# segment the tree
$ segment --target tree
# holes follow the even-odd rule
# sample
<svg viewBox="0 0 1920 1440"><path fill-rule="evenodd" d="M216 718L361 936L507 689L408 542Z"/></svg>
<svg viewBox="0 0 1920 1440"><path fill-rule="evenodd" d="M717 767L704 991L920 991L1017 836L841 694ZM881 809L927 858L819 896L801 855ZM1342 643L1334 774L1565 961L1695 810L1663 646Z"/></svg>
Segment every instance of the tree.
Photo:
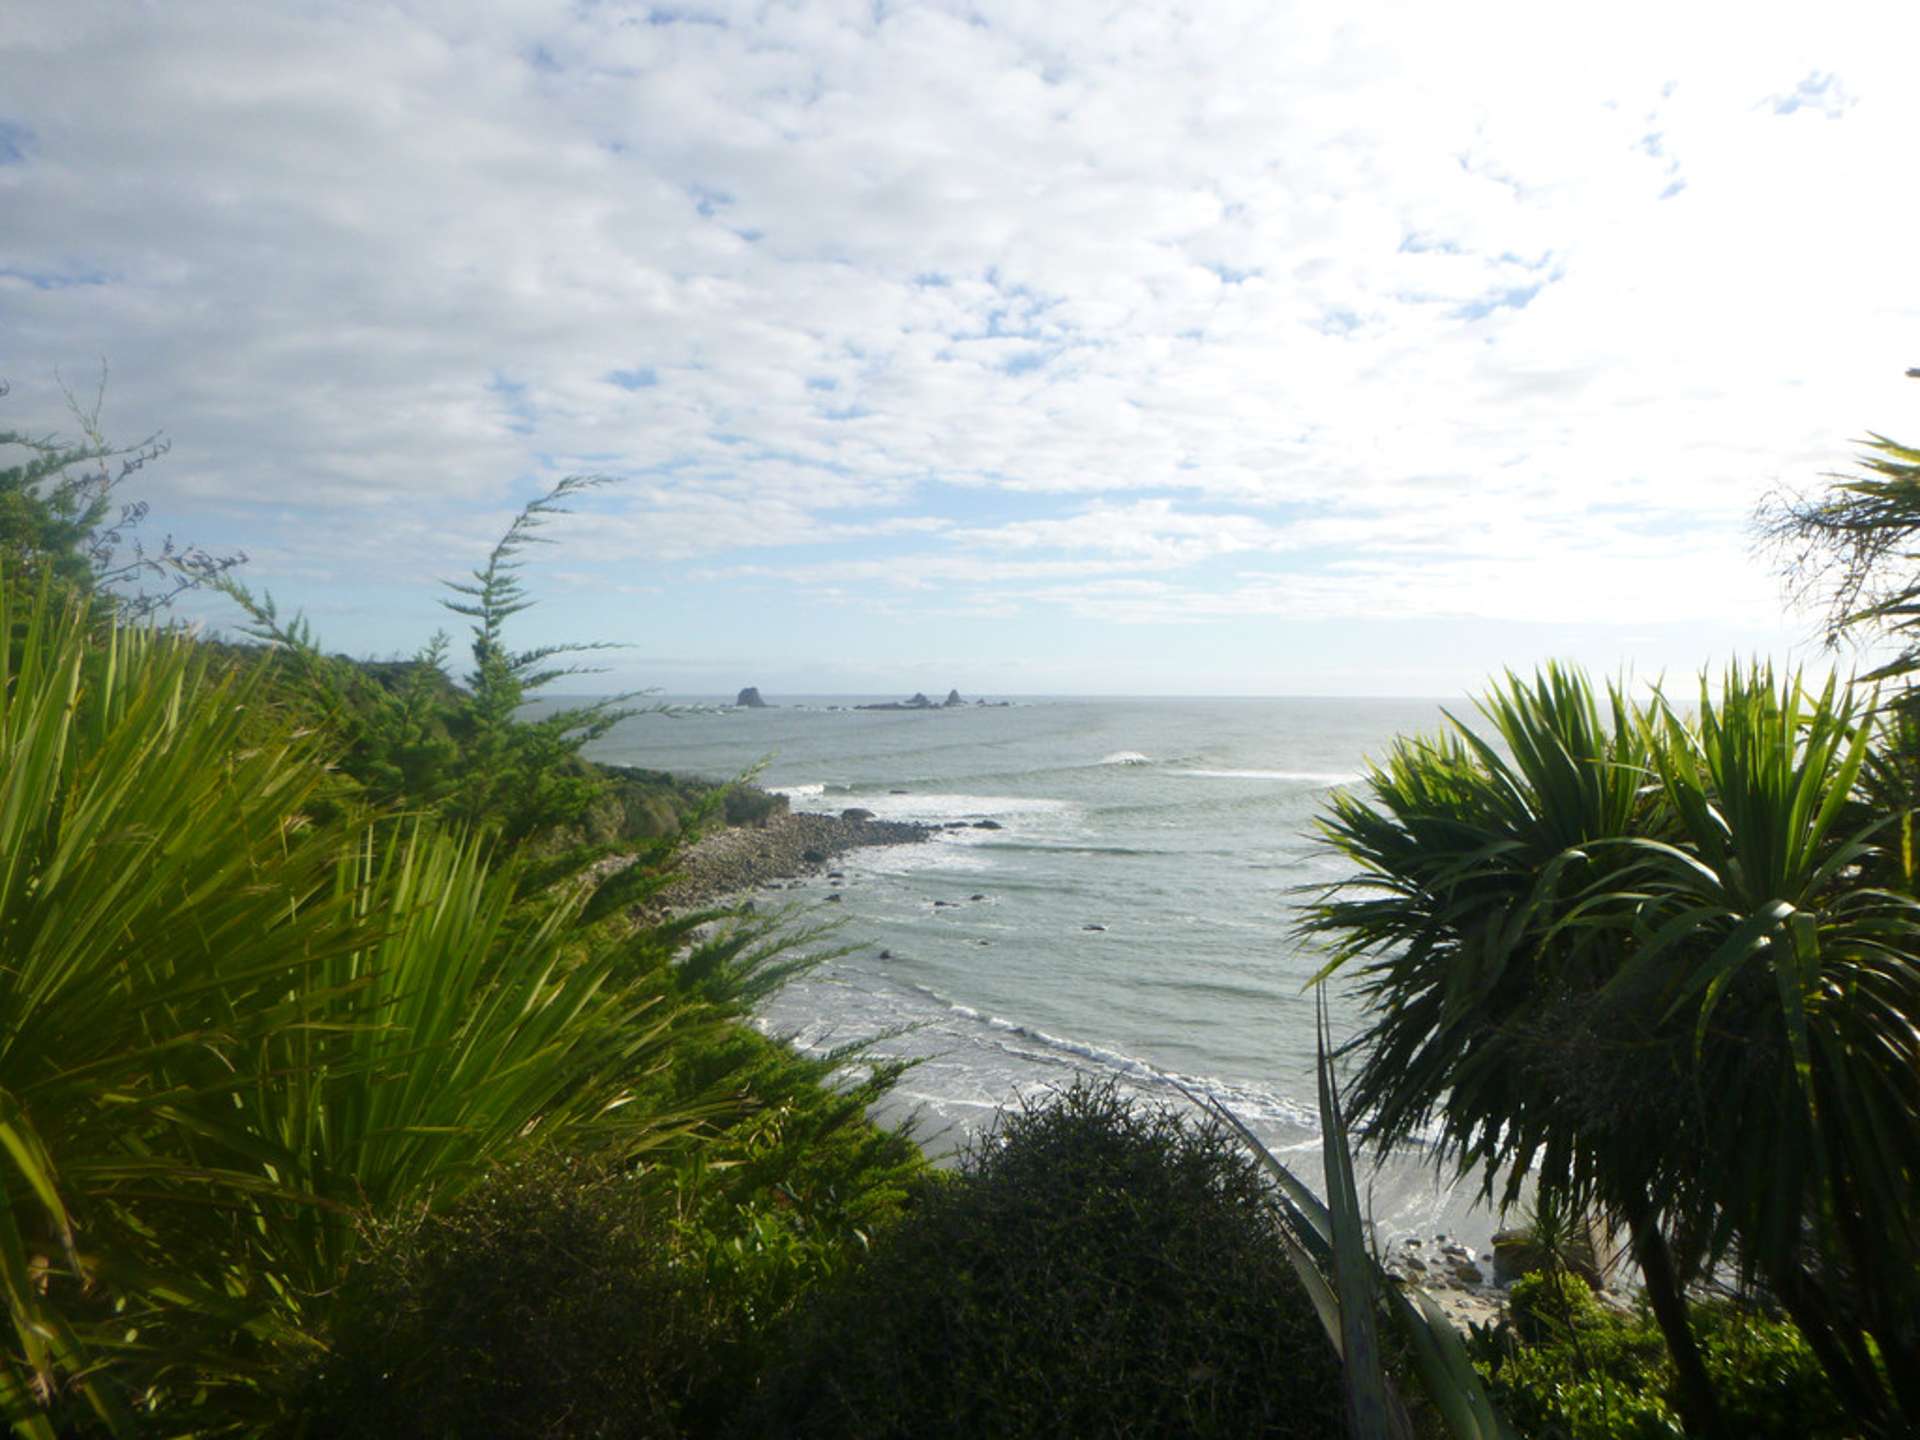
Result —
<svg viewBox="0 0 1920 1440"><path fill-rule="evenodd" d="M1782 490L1765 499L1754 518L1762 540L1780 556L1782 574L1797 597L1823 606L1826 642L1834 648L1863 628L1887 632L1902 647L1899 654L1866 679L1911 675L1920 665L1920 451L1870 431L1859 459L1862 474L1829 476L1830 488L1815 497ZM1906 371L1908 378L1920 379L1920 367Z"/></svg>
<svg viewBox="0 0 1920 1440"><path fill-rule="evenodd" d="M433 809L457 825L491 828L510 845L577 823L606 787L603 775L580 759L582 748L636 712L623 694L528 717L523 708L540 690L563 677L596 672L559 661L561 657L616 647L600 643L562 644L515 651L506 643L506 622L532 605L518 576L525 547L545 540L534 532L572 496L610 482L603 476L569 476L524 508L469 581L443 582L458 597L441 603L471 621L473 667L462 689L444 674L449 637L439 633L408 663L380 668L324 654L300 615L283 621L270 595L256 597L233 577L222 577L217 585L249 615L248 635L277 651L299 696L348 739L343 765L380 802Z"/></svg>
<svg viewBox="0 0 1920 1440"><path fill-rule="evenodd" d="M68 408L81 429L80 442L0 428L0 453L10 447L26 453L18 465L0 466L0 557L15 582L29 583L44 572L68 586L110 597L120 613L134 618L162 610L181 594L210 583L247 559L243 552L219 555L165 536L157 550L147 549L137 532L150 513L144 501L118 502L115 494L126 481L169 450L169 443L156 434L133 446L114 446L99 428L107 373L103 368L99 390L88 407L67 391ZM0 398L10 389L0 381Z"/></svg>
<svg viewBox="0 0 1920 1440"><path fill-rule="evenodd" d="M593 776L565 766L586 745L638 711L624 706L625 694L524 719L520 711L529 696L562 677L595 672L583 666L551 663L560 657L617 647L605 642L569 643L513 652L505 643L504 622L533 605L519 579L522 550L545 539L533 533L550 515L565 512L568 497L610 483L609 476L575 475L564 479L521 511L469 582L445 582L462 599L441 601L448 609L471 620L473 669L467 678L471 701L465 712L466 741L473 754L470 765L492 781L486 789L469 788L454 797L449 813L470 823L501 811L513 817L506 838L513 840L577 815L599 791Z"/></svg>
<svg viewBox="0 0 1920 1440"><path fill-rule="evenodd" d="M1336 795L1322 838L1362 872L1311 904L1302 929L1334 947L1320 979L1357 967L1367 1008L1353 1108L1375 1146L1401 1143L1437 1125L1438 1150L1513 1202L1527 1172L1556 1200L1599 1208L1626 1227L1674 1360L1689 1429L1715 1433L1715 1406L1681 1300L1694 1268L1732 1255L1789 1306L1839 1387L1864 1415L1920 1415L1908 1384L1891 1393L1860 1337L1920 1375L1911 1198L1920 1179L1920 903L1869 881L1885 825L1854 803L1870 732L1860 710L1830 685L1814 696L1760 668L1732 671L1689 720L1663 699L1636 706L1615 686L1601 705L1582 676L1551 667L1529 686L1514 677L1480 704L1498 743L1458 723L1440 739L1402 741L1359 793Z"/></svg>

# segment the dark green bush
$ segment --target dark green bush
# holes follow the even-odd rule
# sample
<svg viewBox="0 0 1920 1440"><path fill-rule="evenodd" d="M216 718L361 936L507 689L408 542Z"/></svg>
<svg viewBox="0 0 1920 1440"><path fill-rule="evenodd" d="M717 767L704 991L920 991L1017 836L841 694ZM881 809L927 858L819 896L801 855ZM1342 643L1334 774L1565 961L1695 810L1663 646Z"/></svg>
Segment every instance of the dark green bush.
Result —
<svg viewBox="0 0 1920 1440"><path fill-rule="evenodd" d="M730 787L725 794L724 807L725 820L728 825L754 824L763 825L769 819L787 813L789 802L786 796L767 791L757 786L741 783Z"/></svg>
<svg viewBox="0 0 1920 1440"><path fill-rule="evenodd" d="M678 1435L681 1410L715 1378L725 1323L693 1275L673 1265L668 1214L631 1178L556 1159L504 1175L448 1214L379 1226L343 1291L330 1359L312 1379L307 1433L319 1437L542 1437L547 1440Z"/></svg>
<svg viewBox="0 0 1920 1440"><path fill-rule="evenodd" d="M1044 1105L1011 1115L966 1157L959 1177L927 1186L914 1213L878 1242L870 1261L835 1286L824 1287L794 1327L790 1351L765 1380L743 1433L786 1436L1334 1436L1344 1434L1338 1363L1275 1237L1262 1181L1243 1152L1216 1127L1190 1125L1164 1110L1136 1111L1110 1086L1079 1085Z"/></svg>

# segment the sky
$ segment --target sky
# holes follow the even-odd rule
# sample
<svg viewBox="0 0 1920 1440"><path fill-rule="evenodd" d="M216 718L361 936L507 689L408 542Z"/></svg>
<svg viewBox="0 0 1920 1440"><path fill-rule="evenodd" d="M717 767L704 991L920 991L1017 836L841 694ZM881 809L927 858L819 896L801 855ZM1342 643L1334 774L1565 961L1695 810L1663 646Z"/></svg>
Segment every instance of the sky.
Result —
<svg viewBox="0 0 1920 1440"><path fill-rule="evenodd" d="M172 449L124 487L152 507L145 533L248 554L243 576L341 652L404 655L461 621L438 604L528 502L577 472L612 477L542 531L512 641L612 641L600 684L685 694L800 693L1455 695L1548 658L1668 678L1754 654L1823 667L1814 612L1791 609L1751 517L1770 492L1818 490L1868 432L1920 435L1920 275L1914 236L1920 6L1899 3L1616 5L905 3L263 3L10 0L0 34L0 429L76 434L62 385L89 407L106 366L102 431L125 443L162 431ZM236 620L228 601L191 601L181 613L215 629Z"/></svg>

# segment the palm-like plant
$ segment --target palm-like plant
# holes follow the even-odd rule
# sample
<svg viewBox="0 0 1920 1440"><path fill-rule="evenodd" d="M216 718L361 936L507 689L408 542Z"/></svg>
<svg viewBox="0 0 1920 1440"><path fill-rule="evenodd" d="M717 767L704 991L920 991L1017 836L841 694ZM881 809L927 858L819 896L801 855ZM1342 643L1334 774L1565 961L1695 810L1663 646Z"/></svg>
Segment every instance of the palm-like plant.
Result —
<svg viewBox="0 0 1920 1440"><path fill-rule="evenodd" d="M577 927L584 888L531 914L517 904L518 878L511 863L489 866L486 838L460 838L417 825L384 835L371 829L341 864L336 891L370 922L358 948L335 953L312 977L313 1016L307 1025L279 1030L253 1059L240 1107L271 1171L287 1178L290 1194L258 1204L269 1220L251 1239L252 1263L271 1278L287 1319L305 1322L331 1295L359 1237L358 1215L451 1205L503 1162L553 1144L621 1163L683 1132L712 1107L655 1104L654 1076L665 1060L669 1040L695 1044L717 1025L713 1010L681 1000L658 935Z"/></svg>
<svg viewBox="0 0 1920 1440"><path fill-rule="evenodd" d="M1816 695L1757 670L1729 674L1717 699L1704 689L1691 721L1663 703L1652 720L1655 767L1674 830L1669 842L1636 842L1641 900L1632 962L1616 983L1655 1019L1670 1046L1688 1040L1686 1070L1700 1097L1693 1153L1669 1169L1671 1188L1714 1216L1710 1256L1737 1242L1743 1262L1788 1306L1842 1392L1864 1415L1920 1420L1920 1253L1912 1204L1920 1179L1920 904L1910 892L1874 882L1889 871L1879 852L1901 817L1861 812L1854 795L1875 729L1831 681ZM1883 1372L1860 1340L1872 1334L1888 1363Z"/></svg>
<svg viewBox="0 0 1920 1440"><path fill-rule="evenodd" d="M1530 1170L1546 1191L1605 1209L1626 1224L1675 1361L1690 1425L1711 1433L1715 1408L1679 1300L1685 1271L1736 1246L1817 1331L1824 1313L1828 1368L1885 1414L1895 1405L1858 1342L1863 1327L1887 1348L1911 1343L1911 1270L1850 1328L1837 1314L1802 1241L1858 1278L1866 1236L1845 1234L1851 1213L1904 1231L1894 1243L1910 1258L1912 1229L1898 1197L1913 1194L1920 1115L1913 1022L1920 1004L1911 954L1920 946L1920 913L1910 898L1866 883L1877 834L1850 803L1869 732L1832 684L1814 697L1760 669L1733 672L1690 720L1662 701L1636 707L1614 686L1602 706L1581 676L1552 667L1530 686L1512 678L1482 704L1499 746L1460 726L1444 740L1403 742L1370 777L1371 798L1337 796L1323 838L1363 871L1310 906L1304 929L1334 944L1322 978L1357 962L1370 1014L1354 1101L1376 1144L1404 1141L1435 1122L1442 1154L1503 1176L1508 1201Z"/></svg>
<svg viewBox="0 0 1920 1440"><path fill-rule="evenodd" d="M673 933L620 934L582 924L583 891L522 905L515 866L489 863L488 841L359 815L327 765L326 741L278 723L260 671L237 673L179 636L100 623L44 586L29 602L0 584L0 631L10 638L0 683L0 1271L10 1340L0 1346L0 1406L18 1433L48 1437L76 1402L112 1431L132 1432L141 1409L198 1403L195 1430L248 1425L289 1369L286 1345L323 1343L329 1298L353 1252L360 1218L452 1203L492 1168L547 1144L626 1158L683 1130L698 1113L653 1082L667 1043L713 1024L713 1008L689 999L669 964Z"/></svg>
<svg viewBox="0 0 1920 1440"><path fill-rule="evenodd" d="M141 629L92 634L83 602L61 602L47 586L26 600L0 585L0 630L10 642L0 677L0 1192L0 1258L12 1342L0 1358L0 1400L22 1431L51 1435L41 1409L60 1377L88 1376L87 1319L132 1275L151 1293L211 1295L204 1228L158 1237L139 1218L144 1206L273 1187L258 1165L187 1164L172 1136L200 1129L238 1153L233 1099L236 1056L276 1025L304 1021L297 995L304 970L350 944L352 914L332 893L337 849L299 817L329 779L311 737L275 733L258 713L259 688L243 676L216 676L187 642ZM86 1400L108 1423L125 1424L113 1390L94 1379L78 1379Z"/></svg>

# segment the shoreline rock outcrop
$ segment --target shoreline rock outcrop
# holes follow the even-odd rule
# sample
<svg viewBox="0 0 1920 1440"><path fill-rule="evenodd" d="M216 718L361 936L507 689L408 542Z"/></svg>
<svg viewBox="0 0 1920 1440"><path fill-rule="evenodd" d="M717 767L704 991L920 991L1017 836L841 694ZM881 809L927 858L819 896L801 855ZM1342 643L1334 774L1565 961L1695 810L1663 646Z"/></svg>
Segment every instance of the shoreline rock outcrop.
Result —
<svg viewBox="0 0 1920 1440"><path fill-rule="evenodd" d="M869 846L920 843L939 833L939 828L914 822L879 820L867 815L831 815L797 811L772 818L763 826L730 828L707 835L684 853L671 879L643 908L652 916L698 908L741 897L769 883L821 874L838 855Z"/></svg>
<svg viewBox="0 0 1920 1440"><path fill-rule="evenodd" d="M761 695L756 686L749 686L741 689L734 703L737 708L771 708Z"/></svg>

